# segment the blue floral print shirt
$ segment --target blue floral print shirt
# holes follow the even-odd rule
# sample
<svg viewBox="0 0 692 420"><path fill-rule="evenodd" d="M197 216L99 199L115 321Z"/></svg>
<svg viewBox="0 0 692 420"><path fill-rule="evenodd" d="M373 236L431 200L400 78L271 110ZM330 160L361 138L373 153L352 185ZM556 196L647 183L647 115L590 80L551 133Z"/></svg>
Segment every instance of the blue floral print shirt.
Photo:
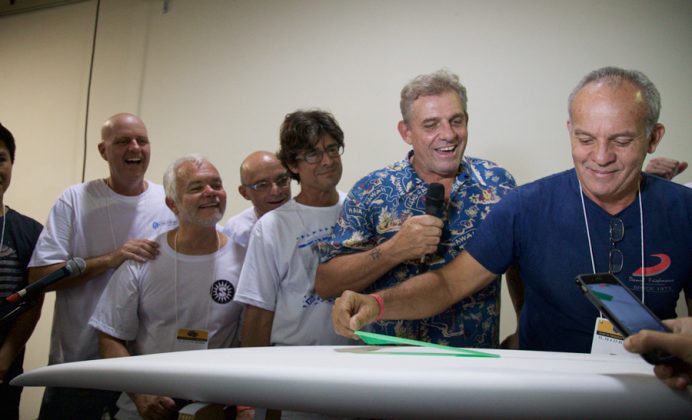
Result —
<svg viewBox="0 0 692 420"><path fill-rule="evenodd" d="M371 173L357 182L348 195L331 237L321 248L321 261L325 262L340 255L366 251L388 240L394 236L408 217L425 214L425 197L429 185L417 175L410 162L414 152L410 151L406 159ZM421 264L420 260L408 261L392 269L363 292L368 293L393 286L413 276L442 267L457 256L496 203L516 185L513 177L508 171L489 161L465 156L461 163L443 219L445 223L438 251L428 264ZM498 278L485 288L435 316L420 320L392 320L376 322L369 327L374 332L453 346L490 348L498 346L500 299L500 282Z"/></svg>

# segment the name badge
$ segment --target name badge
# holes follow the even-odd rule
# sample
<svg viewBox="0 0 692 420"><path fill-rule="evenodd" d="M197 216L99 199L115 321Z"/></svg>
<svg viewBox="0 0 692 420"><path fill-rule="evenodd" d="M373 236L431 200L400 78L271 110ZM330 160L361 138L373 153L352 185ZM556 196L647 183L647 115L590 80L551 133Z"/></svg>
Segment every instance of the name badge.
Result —
<svg viewBox="0 0 692 420"><path fill-rule="evenodd" d="M625 350L623 344L624 336L617 331L609 320L598 316L596 320L592 341L591 354L605 354L616 355L625 354L632 355Z"/></svg>
<svg viewBox="0 0 692 420"><path fill-rule="evenodd" d="M175 345L175 351L198 350L208 349L208 336L209 334L207 330L201 330L180 328L177 333Z"/></svg>

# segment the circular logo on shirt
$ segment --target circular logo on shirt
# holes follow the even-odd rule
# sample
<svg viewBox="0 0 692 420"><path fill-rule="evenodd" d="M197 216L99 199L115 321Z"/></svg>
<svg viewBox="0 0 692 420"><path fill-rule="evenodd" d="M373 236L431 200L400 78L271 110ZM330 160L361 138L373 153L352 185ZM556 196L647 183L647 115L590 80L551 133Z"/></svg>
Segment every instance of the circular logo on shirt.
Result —
<svg viewBox="0 0 692 420"><path fill-rule="evenodd" d="M210 292L212 298L216 303L223 304L230 302L233 298L235 293L235 289L232 283L227 280L221 279L214 282L211 287Z"/></svg>

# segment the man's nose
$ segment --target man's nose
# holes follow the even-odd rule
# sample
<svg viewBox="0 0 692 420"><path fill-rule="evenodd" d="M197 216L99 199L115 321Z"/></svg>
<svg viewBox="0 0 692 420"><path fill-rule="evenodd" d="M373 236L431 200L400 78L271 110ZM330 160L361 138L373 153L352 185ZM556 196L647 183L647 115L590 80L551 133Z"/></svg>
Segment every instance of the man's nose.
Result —
<svg viewBox="0 0 692 420"><path fill-rule="evenodd" d="M141 146L136 138L131 138L128 144L128 147L133 148L139 149Z"/></svg>
<svg viewBox="0 0 692 420"><path fill-rule="evenodd" d="M594 161L600 165L604 166L610 163L614 160L614 154L612 151L612 146L608 140L604 139L605 140L598 140L596 144L596 149L594 153Z"/></svg>
<svg viewBox="0 0 692 420"><path fill-rule="evenodd" d="M451 125L449 121L444 121L440 124L440 128L439 133L442 139L449 140L455 137L456 135L455 131L453 130Z"/></svg>

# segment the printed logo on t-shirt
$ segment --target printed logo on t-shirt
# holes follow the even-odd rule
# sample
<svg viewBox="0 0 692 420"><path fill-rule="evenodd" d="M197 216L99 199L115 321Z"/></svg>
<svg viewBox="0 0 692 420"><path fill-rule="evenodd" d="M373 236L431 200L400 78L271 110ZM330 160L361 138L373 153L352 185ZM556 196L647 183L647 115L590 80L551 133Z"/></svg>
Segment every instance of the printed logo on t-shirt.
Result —
<svg viewBox="0 0 692 420"><path fill-rule="evenodd" d="M335 298L331 298L323 299L319 295L315 294L308 294L303 297L303 303L302 307L305 308L318 305L324 303L328 303L333 304Z"/></svg>
<svg viewBox="0 0 692 420"><path fill-rule="evenodd" d="M177 222L176 220L169 220L165 221L153 221L152 223L152 227L154 230L158 230L159 228L164 227L172 228L176 226Z"/></svg>
<svg viewBox="0 0 692 420"><path fill-rule="evenodd" d="M212 299L217 303L221 304L225 304L229 302L233 299L235 292L235 288L232 283L227 280L221 279L214 282L211 287L210 292Z"/></svg>
<svg viewBox="0 0 692 420"><path fill-rule="evenodd" d="M650 256L658 258L659 262L653 266L645 267L641 267L636 270L631 274L634 276L641 276L643 275L647 277L656 276L661 274L669 268L671 264L671 259L668 255L664 254L653 254Z"/></svg>

